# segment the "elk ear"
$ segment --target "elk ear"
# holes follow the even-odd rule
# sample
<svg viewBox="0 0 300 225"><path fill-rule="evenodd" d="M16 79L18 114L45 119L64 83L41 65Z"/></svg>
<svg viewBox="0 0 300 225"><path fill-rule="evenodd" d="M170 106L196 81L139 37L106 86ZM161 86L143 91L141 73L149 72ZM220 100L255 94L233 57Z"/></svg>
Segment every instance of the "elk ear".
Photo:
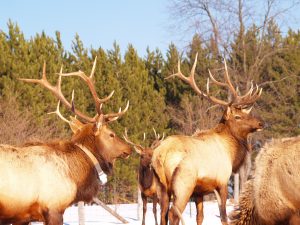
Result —
<svg viewBox="0 0 300 225"><path fill-rule="evenodd" d="M95 136L99 135L99 133L104 123L104 118L102 113L98 118L95 124L94 130Z"/></svg>
<svg viewBox="0 0 300 225"><path fill-rule="evenodd" d="M85 125L81 122L75 117L70 116L70 121L69 125L73 133L75 133L79 130Z"/></svg>
<svg viewBox="0 0 300 225"><path fill-rule="evenodd" d="M247 108L240 110L244 113L249 114L251 111L253 107L252 105L251 107L247 109Z"/></svg>

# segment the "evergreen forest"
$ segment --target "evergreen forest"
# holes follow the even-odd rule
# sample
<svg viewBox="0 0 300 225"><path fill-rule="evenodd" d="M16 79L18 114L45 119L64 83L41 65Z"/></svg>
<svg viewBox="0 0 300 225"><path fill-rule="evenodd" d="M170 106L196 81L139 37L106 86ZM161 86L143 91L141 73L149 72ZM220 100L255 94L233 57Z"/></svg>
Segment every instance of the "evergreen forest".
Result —
<svg viewBox="0 0 300 225"><path fill-rule="evenodd" d="M71 128L55 114L48 114L56 109L57 99L43 87L22 82L18 78L31 78L40 79L42 75L43 63L46 62L46 72L48 80L54 85L58 78L57 74L63 66L63 72L83 71L88 75L91 71L94 60L97 56L95 75L96 88L100 97L106 96L114 90L114 95L103 107L104 113L117 112L120 107L124 108L129 99L130 105L126 114L109 125L119 137L123 136L125 127L131 140L145 146L150 144L154 139L153 128L159 133L167 136L173 134L182 134L191 135L197 130L212 128L221 117L222 108L213 105L205 99L196 95L191 88L178 79L164 79L177 70L177 64L180 59L182 73L188 76L194 62L196 53L198 53L196 72L196 78L199 86L205 90L209 69L219 81L223 79L224 57L227 63L230 77L241 93L248 89L252 82L263 88L262 96L254 105L254 112L264 119L266 126L264 131L251 137L251 145L260 147L269 138L296 136L300 134L300 30L290 30L284 36L275 21L269 22L262 37L254 24L241 33L236 33L228 46L226 56L217 53L213 41L205 41L195 33L184 53L180 51L174 43L170 43L165 55L158 49L147 49L146 56L140 56L133 45L129 45L123 55L117 42L109 49L85 47L77 34L74 38L71 50L66 50L61 41L61 34L58 30L53 37L43 32L27 39L16 22L8 21L8 32L0 31L0 141L5 144L22 145L27 142L36 141L47 141L55 139L67 139L71 137ZM133 153L128 160L117 160L114 171L114 176L109 177L108 184L104 186L100 198L107 203L118 202L122 203L135 202L137 198L137 171L139 163L139 154ZM78 77L62 77L62 90L65 97L71 99L72 89L75 94L75 107L92 117L95 113L94 102L86 84ZM227 90L211 85L211 94L221 99L227 98ZM60 111L67 118L73 114L61 106ZM142 140L145 132L146 139Z"/></svg>

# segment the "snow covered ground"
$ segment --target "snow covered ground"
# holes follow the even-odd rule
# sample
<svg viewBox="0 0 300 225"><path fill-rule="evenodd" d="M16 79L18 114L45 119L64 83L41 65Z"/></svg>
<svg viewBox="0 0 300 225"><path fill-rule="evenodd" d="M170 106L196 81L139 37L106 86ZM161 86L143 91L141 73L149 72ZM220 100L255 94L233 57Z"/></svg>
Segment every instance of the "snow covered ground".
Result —
<svg viewBox="0 0 300 225"><path fill-rule="evenodd" d="M124 224L109 213L100 206L85 206L85 217L86 225L107 225ZM113 209L126 220L127 220L129 225L141 225L141 216L139 221L138 219L137 208L137 204L122 204L118 205L108 205ZM219 216L219 212L217 202L213 201L212 202L204 202L204 218L203 225L221 225ZM64 218L64 224L69 225L78 225L78 208L74 206L69 208L65 211ZM187 225L196 225L196 217L195 204L193 203L187 205L186 209L184 212L183 217ZM147 209L146 221L146 225L155 225L152 209L152 203L149 203ZM229 212L233 209L233 205L227 205L227 212ZM159 222L160 209L158 205L158 220Z"/></svg>

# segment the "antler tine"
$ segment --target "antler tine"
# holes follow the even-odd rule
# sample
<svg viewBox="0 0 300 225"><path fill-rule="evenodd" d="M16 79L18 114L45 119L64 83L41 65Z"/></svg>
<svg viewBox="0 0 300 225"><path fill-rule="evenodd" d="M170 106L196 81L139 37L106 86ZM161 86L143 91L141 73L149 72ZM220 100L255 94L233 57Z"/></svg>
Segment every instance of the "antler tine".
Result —
<svg viewBox="0 0 300 225"><path fill-rule="evenodd" d="M153 126L153 130L155 137L155 139L158 139L157 133L154 127Z"/></svg>
<svg viewBox="0 0 300 225"><path fill-rule="evenodd" d="M153 128L154 133L155 135L155 139L152 143L150 147L151 148L153 149L157 147L161 142L162 141L163 141L165 135L164 132L162 137L161 139L159 133L158 135L155 129Z"/></svg>
<svg viewBox="0 0 300 225"><path fill-rule="evenodd" d="M232 99L230 103L227 103L227 105L231 105L238 106L242 107L251 105L252 104L258 99L261 93L261 90L256 86L254 94L253 92L254 88L253 87L253 82L251 82L251 86L249 91L245 94L243 96L239 96L238 94L238 90L234 88L234 87L230 79L227 66L226 59L224 59L224 71L225 69L224 75L225 83L220 82L215 79L210 72L209 70L209 73L210 77L214 83L220 86L227 87L232 94ZM218 104L226 103L223 101L218 99L214 99L214 97L210 96L209 95L209 82L208 80L207 87L208 97L212 100L222 101Z"/></svg>
<svg viewBox="0 0 300 225"><path fill-rule="evenodd" d="M202 96L207 97L206 94L201 91L197 85L195 81L195 71L197 62L198 54L199 53L196 53L195 60L193 64L192 69L189 76L184 76L186 75L182 74L180 67L180 60L178 60L178 72L169 76L166 78L164 79L169 79L169 78L177 76L178 77L185 82L191 86L197 94Z"/></svg>
<svg viewBox="0 0 300 225"><path fill-rule="evenodd" d="M46 61L44 61L43 65L43 69L42 78L43 80L47 80L46 75Z"/></svg>
<svg viewBox="0 0 300 225"><path fill-rule="evenodd" d="M198 54L197 52L195 58L193 65L190 75L191 76L189 76L187 81L190 85L196 92L196 93L205 97L207 97L207 95L200 90L196 83L195 78L195 71L197 62Z"/></svg>
<svg viewBox="0 0 300 225"><path fill-rule="evenodd" d="M124 114L126 114L124 113L128 110L129 106L129 102L128 100L126 106L123 111L122 109L121 111L121 107L118 112L119 113L114 113L106 114L105 113L104 118L108 120L108 122L109 122L113 121L117 119Z"/></svg>
<svg viewBox="0 0 300 225"><path fill-rule="evenodd" d="M128 137L127 128L125 128L125 131L123 137L126 142L134 146L135 147L137 147L141 149L141 150L145 148L141 145L135 143L131 141Z"/></svg>
<svg viewBox="0 0 300 225"><path fill-rule="evenodd" d="M208 77L206 87L207 92L206 90L207 94L208 98L210 96L209 85L209 81L210 81Z"/></svg>
<svg viewBox="0 0 300 225"><path fill-rule="evenodd" d="M61 120L62 119L65 123L66 121L69 125L70 123L70 121L68 120L61 114L59 109L60 105L60 101L59 99L56 110L52 112L46 113L49 114L57 114Z"/></svg>
<svg viewBox="0 0 300 225"><path fill-rule="evenodd" d="M165 137L165 133L163 131L163 137L162 135L161 141L163 141Z"/></svg>
<svg viewBox="0 0 300 225"><path fill-rule="evenodd" d="M228 87L230 91L233 95L232 103L234 100L235 102L235 98L236 99L238 95L233 85L232 84L232 83L229 76L227 66L226 60L224 57L224 66L225 70L224 77Z"/></svg>
<svg viewBox="0 0 300 225"><path fill-rule="evenodd" d="M241 99L242 100L233 104L234 105L238 105L242 106L239 108L246 108L255 103L260 96L261 96L262 92L263 89L257 87L255 92L252 95L253 90L252 89L251 94L246 96L245 98Z"/></svg>
<svg viewBox="0 0 300 225"><path fill-rule="evenodd" d="M251 85L249 91L245 94L242 96L239 97L242 99L248 97L250 94L251 96L251 94L253 91L253 81L251 81Z"/></svg>
<svg viewBox="0 0 300 225"><path fill-rule="evenodd" d="M192 68L190 76L191 76L194 81L196 79L194 79L196 66L197 63L198 53L197 51L195 58Z"/></svg>
<svg viewBox="0 0 300 225"><path fill-rule="evenodd" d="M72 105L69 102L64 96L61 90L61 76L59 76L56 86L55 84L54 86L49 83L46 76L46 64L44 61L43 70L42 79L31 79L19 78L19 80L29 83L39 84L47 89L53 93L57 99L59 99L65 106L71 110L72 109ZM83 119L89 122L95 122L95 119L92 118L87 116L78 110L75 110L74 113ZM62 72L62 67L61 70Z"/></svg>
<svg viewBox="0 0 300 225"><path fill-rule="evenodd" d="M189 83L189 77L186 77L186 76L182 74L180 66L180 60L178 60L177 68L178 72L170 75L164 79L168 79L176 76L188 83Z"/></svg>
<svg viewBox="0 0 300 225"><path fill-rule="evenodd" d="M89 77L91 79L93 79L96 66L97 56L96 56L94 61L91 73Z"/></svg>
<svg viewBox="0 0 300 225"><path fill-rule="evenodd" d="M208 68L209 76L214 83L220 86L226 87L227 85L224 83L217 81L213 76L210 70Z"/></svg>
<svg viewBox="0 0 300 225"><path fill-rule="evenodd" d="M208 99L212 102L219 105L228 106L229 104L229 103L222 100L215 98L217 97L211 96L210 96L209 81L210 81L208 77L206 87L206 95L207 99Z"/></svg>
<svg viewBox="0 0 300 225"><path fill-rule="evenodd" d="M97 57L95 57L95 58L90 76L89 77L83 72L79 70L78 72L65 73L61 73L58 75L63 76L77 76L81 78L84 82L86 82L89 88L95 103L95 107L98 114L98 115L102 114L102 111L100 105L105 102L107 101L113 96L114 92L113 90L107 97L103 98L102 99L98 97L98 95L96 91L94 79L93 80L96 66Z"/></svg>
<svg viewBox="0 0 300 225"><path fill-rule="evenodd" d="M190 75L187 77L182 74L180 70L180 61L178 61L178 72L167 77L166 79L177 76L178 77L185 82L190 85L197 94L206 98L216 104L218 104L227 106L230 104L226 102L216 98L212 96L210 96L206 93L202 92L198 86L197 85L195 79L195 71L197 62L198 52L195 57L195 61L194 61L192 69ZM211 76L212 80L217 83L220 83L222 87L226 85L220 82L219 82Z"/></svg>
<svg viewBox="0 0 300 225"><path fill-rule="evenodd" d="M262 92L262 88L258 88L260 87L256 84L256 86L257 87L253 88L253 81L251 81L251 86L247 93L242 96L238 96L238 101L237 101L232 105L239 105L243 108L249 107L249 105L254 104L255 101L260 97Z"/></svg>

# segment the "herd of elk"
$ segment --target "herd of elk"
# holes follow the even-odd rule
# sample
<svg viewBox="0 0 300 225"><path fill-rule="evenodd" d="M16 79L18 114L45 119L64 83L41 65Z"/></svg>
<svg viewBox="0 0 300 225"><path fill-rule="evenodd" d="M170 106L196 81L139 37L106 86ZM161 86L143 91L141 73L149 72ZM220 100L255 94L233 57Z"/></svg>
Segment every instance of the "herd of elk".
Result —
<svg viewBox="0 0 300 225"><path fill-rule="evenodd" d="M158 200L161 208L160 225L178 225L182 214L191 196L195 199L197 213L196 220L198 225L203 223L203 196L214 191L217 196L222 224L227 225L226 203L228 192L227 187L231 173L238 171L250 149L247 141L249 134L263 129L264 122L251 114L252 107L262 93L262 88L252 86L244 95L239 95L231 82L225 60L224 64L224 82L217 81L210 72L205 93L198 87L195 80L195 72L197 61L197 54L189 76L183 75L180 69L180 61L178 61L178 72L167 77L178 77L192 87L196 94L207 99L213 103L226 107L219 122L214 128L196 133L192 136L172 135L164 140L155 133L156 140L148 148L130 141L125 130L124 142L107 125L116 120L128 110L129 101L124 109L116 113L103 114L102 105L112 97L113 93L102 99L97 96L94 78L96 58L90 76L80 71L71 73L63 73L61 68L56 85L51 85L46 78L46 65L43 66L43 74L41 79L19 79L29 83L39 84L50 91L59 101L55 113L68 124L74 133L69 140L27 143L20 147L0 144L0 224L28 225L31 221L39 221L49 225L63 225L63 212L67 207L80 201L89 202L97 195L100 185L98 173L102 170L107 174L112 173L114 163L117 158L127 158L131 153L131 144L140 156L138 179L143 203L143 214L142 225L145 225L147 198L153 199L153 211L156 225L157 225L156 206ZM241 196L239 206L232 215L234 225L269 225L286 224L295 225L300 223L300 196L298 192L300 184L300 169L298 161L300 152L300 137L276 141L265 146L256 159L255 178L247 182L245 190ZM75 108L74 99L68 102L61 90L61 78L71 76L78 76L86 83L93 97L97 114L93 117L88 116ZM219 86L227 88L230 93L231 101L225 101L210 95L209 88L210 81ZM82 120L72 117L70 121L64 118L59 111L60 102ZM173 196L172 208L168 207Z"/></svg>
<svg viewBox="0 0 300 225"><path fill-rule="evenodd" d="M263 129L263 122L250 114L251 109L256 100L260 97L262 89L252 87L244 96L239 96L236 90L230 80L225 61L225 82L218 82L209 71L210 79L217 85L228 88L232 95L232 99L229 103L209 95L209 78L207 84L207 93L202 92L197 85L194 77L197 60L197 54L189 77L184 76L180 70L180 62L178 62L178 72L168 77L178 77L190 85L197 94L206 98L212 102L226 107L226 108L220 121L215 128L201 132L196 136L173 135L165 139L154 151L152 159L152 163L158 185L158 196L160 200L161 208L161 224L166 225L169 217L170 224L178 224L180 216L191 196L195 198L197 213L197 225L202 224L203 218L203 195L215 191L222 201L219 204L221 220L222 224L227 224L226 201L228 192L227 187L231 173L237 171L243 162L248 149L247 137L250 133ZM171 195L173 195L173 205L169 212L169 204Z"/></svg>
<svg viewBox="0 0 300 225"><path fill-rule="evenodd" d="M270 143L267 143L260 151L255 161L255 167L254 178L248 181L245 187L245 191L241 194L238 207L236 207L234 212L229 216L232 220L230 224L235 225L300 225L300 195L299 191L300 185L300 165L299 161L300 157L300 136L297 137L274 140Z"/></svg>
<svg viewBox="0 0 300 225"><path fill-rule="evenodd" d="M140 161L138 173L138 177L139 187L141 192L141 196L143 203L143 210L142 225L145 225L145 219L147 208L147 200L148 198L152 199L153 203L153 212L155 220L155 224L157 225L158 224L157 219L157 208L156 210L158 200L157 197L157 193L156 182L154 182L154 175L153 170L151 164L151 159L153 154L153 150L157 147L158 147L161 142L164 138L164 134L160 139L160 135L156 133L155 128L154 130L155 140L151 143L150 147L145 147L141 145L137 144L133 142L128 138L127 131L125 131L125 134L124 138L127 142L133 146L136 151L140 156Z"/></svg>
<svg viewBox="0 0 300 225"><path fill-rule="evenodd" d="M79 117L84 120L84 123L77 120L69 124L74 132L70 140L60 140L47 143L43 142L29 143L21 147L0 144L0 224L28 224L32 221L41 221L48 225L63 225L63 214L66 208L72 204L81 201L89 202L97 195L99 188L99 179L97 169L100 166L105 173L111 174L114 162L117 158L127 158L131 152L131 147L125 142L117 137L115 133L108 127L108 123L115 120L124 114L127 110L129 105L128 102L125 109L116 113L104 114L101 108L102 104L107 101L112 97L113 92L107 97L102 99L98 97L94 84L94 74L96 63L96 58L90 76L86 76L82 71L65 74L60 71L58 81L56 86L52 86L47 80L46 75L46 67L44 63L42 79L19 79L26 82L39 84L52 92L66 107L70 109ZM63 96L61 89L61 76L78 76L84 80L92 94L93 99L95 103L97 115L93 117L89 117L78 110L74 108L74 101L70 102Z"/></svg>

